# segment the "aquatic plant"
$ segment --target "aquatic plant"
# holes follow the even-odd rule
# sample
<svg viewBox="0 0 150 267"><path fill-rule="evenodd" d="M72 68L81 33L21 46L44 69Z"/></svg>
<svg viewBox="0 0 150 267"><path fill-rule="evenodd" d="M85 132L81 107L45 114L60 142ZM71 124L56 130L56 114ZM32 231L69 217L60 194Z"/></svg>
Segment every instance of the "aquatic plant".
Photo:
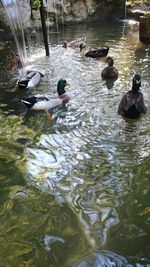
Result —
<svg viewBox="0 0 150 267"><path fill-rule="evenodd" d="M146 17L150 18L150 11L146 11L144 14L144 17Z"/></svg>
<svg viewBox="0 0 150 267"><path fill-rule="evenodd" d="M38 10L39 9L41 5L41 1L39 0L31 0L31 5L33 9Z"/></svg>

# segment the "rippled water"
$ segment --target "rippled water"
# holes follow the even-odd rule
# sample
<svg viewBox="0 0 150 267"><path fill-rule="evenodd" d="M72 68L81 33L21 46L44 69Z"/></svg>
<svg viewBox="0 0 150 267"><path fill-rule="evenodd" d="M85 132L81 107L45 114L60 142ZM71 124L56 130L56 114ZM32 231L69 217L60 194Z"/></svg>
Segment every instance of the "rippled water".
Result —
<svg viewBox="0 0 150 267"><path fill-rule="evenodd" d="M14 93L8 92L19 76L20 71L7 71L5 67L8 60L8 53L5 49L1 55L0 83L1 127L0 140L1 144L0 157L1 172L0 225L0 239L1 243L0 256L0 266L23 267L52 267L61 266L65 267L110 266L150 266L149 225L150 221L149 217L150 209L149 205L150 151L149 122L150 112L138 120L126 120L117 114L117 108L122 95L131 87L131 83L134 73L140 73L142 77L142 88L147 106L149 107L150 91L150 47L139 43L137 33L120 23L103 24L101 30L99 25L79 25L60 29L59 36L53 31L49 31L50 47L50 58L45 58L41 36L36 43L28 36L30 64L44 70L45 75L40 84L34 93L47 93L51 95L56 94L57 81L61 78L65 78L71 85L67 92L72 96L66 107L60 107L53 110L53 122L48 122L44 112L27 112L20 102L21 98L29 92L18 91ZM87 36L87 41L91 48L106 45L110 47L109 55L114 57L116 66L119 71L119 79L113 83L103 81L100 74L105 65L105 59L98 60L86 58L77 50L63 49L60 44L64 40L70 40L83 36Z"/></svg>

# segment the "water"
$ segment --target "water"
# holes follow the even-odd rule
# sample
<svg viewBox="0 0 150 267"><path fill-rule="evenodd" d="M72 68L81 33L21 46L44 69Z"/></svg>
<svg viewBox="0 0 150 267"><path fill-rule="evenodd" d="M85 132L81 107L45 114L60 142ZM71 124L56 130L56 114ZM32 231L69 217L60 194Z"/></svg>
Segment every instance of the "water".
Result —
<svg viewBox="0 0 150 267"><path fill-rule="evenodd" d="M5 68L7 50L1 53L0 82L0 102L1 113L0 118L1 128L0 139L1 143L0 158L1 171L0 228L1 235L0 266L70 267L83 266L146 266L150 266L149 243L149 214L150 140L149 136L150 128L149 122L150 112L138 120L126 120L117 114L117 108L122 95L131 87L131 83L134 73L140 73L142 77L142 88L147 106L149 107L150 95L149 89L150 83L150 52L149 47L138 42L138 34L127 27L125 31L122 22L97 25L85 24L65 28L64 33L59 36L60 42L69 41L78 37L87 36L87 43L92 47L106 45L110 46L109 55L114 57L115 66L119 69L119 78L115 83L102 81L100 73L105 66L105 59L97 60L83 57L78 50L63 49L58 41L56 30L50 32L50 58L45 57L42 34L38 44L32 43L28 54L30 63L44 70L46 74L34 93L47 93L55 96L57 81L63 76L71 85L67 92L71 95L71 99L67 106L54 109L52 113L53 121L48 123L44 112L27 112L19 100L28 93L20 90L15 93L6 91L14 85L19 75L19 70L8 72Z"/></svg>
<svg viewBox="0 0 150 267"><path fill-rule="evenodd" d="M25 64L27 60L26 48L24 36L24 32L22 22L21 14L17 0L1 0L1 2L3 6L6 13L8 22L12 33L17 47L18 53L20 57L22 63Z"/></svg>

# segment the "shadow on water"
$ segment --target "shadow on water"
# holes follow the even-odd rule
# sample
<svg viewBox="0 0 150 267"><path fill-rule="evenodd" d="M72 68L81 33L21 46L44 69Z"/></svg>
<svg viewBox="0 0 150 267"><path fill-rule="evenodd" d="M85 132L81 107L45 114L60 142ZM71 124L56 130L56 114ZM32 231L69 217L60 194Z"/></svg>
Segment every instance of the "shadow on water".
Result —
<svg viewBox="0 0 150 267"><path fill-rule="evenodd" d="M79 25L65 28L64 37L60 36L60 43L64 39L69 41L78 37L87 36L87 41L91 47L106 45L110 47L110 56L115 57L115 65L119 71L119 78L114 82L106 82L101 79L101 70L106 66L105 59L98 60L86 58L77 50L67 49L62 48L55 33L50 33L50 58L45 58L41 35L37 45L33 44L28 52L30 65L37 65L45 70L45 75L39 86L35 89L34 93L46 93L50 95L56 95L56 84L61 77L65 78L71 85L67 92L72 96L66 107L57 108L52 111L54 120L50 123L43 112L26 112L20 101L28 92L20 91L10 93L6 92L19 77L19 70L13 71L7 71L1 62L0 74L0 108L2 112L0 117L1 127L0 141L1 145L2 182L1 215L1 241L3 245L0 251L0 266L34 266L39 267L74 266L117 266L149 266L149 257L148 230L149 220L148 193L149 159L150 144L149 139L149 113L138 120L126 120L117 114L118 104L123 94L130 88L133 74L137 72L142 73L142 87L146 103L149 107L149 89L150 79L146 72L149 68L149 55L146 47L139 43L137 35L133 39L129 38L128 31L122 34L123 28L122 23L104 24L101 28L96 25Z"/></svg>

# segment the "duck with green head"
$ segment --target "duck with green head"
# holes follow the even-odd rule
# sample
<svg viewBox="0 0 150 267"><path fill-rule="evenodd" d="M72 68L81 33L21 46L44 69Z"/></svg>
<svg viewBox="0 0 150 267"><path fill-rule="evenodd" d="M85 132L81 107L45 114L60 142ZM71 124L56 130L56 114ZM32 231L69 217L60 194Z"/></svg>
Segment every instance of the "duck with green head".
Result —
<svg viewBox="0 0 150 267"><path fill-rule="evenodd" d="M46 113L48 120L52 120L51 115L49 112L49 110L60 105L64 104L68 102L70 98L68 94L66 93L65 88L66 86L70 86L69 85L65 79L60 79L58 82L57 86L57 90L58 96L57 98L49 98L48 96L42 95L38 95L32 96L28 98L21 100L25 105L28 109L35 110L44 110Z"/></svg>

